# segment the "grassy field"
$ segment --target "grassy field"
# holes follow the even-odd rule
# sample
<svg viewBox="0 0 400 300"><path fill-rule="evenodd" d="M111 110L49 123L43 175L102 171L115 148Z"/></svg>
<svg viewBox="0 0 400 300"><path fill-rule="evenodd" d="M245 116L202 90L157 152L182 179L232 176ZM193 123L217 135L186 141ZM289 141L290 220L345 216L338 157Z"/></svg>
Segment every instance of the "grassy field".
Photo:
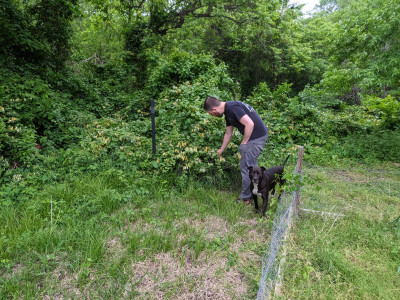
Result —
<svg viewBox="0 0 400 300"><path fill-rule="evenodd" d="M63 183L45 187L29 202L0 208L0 299L254 299L257 293L261 270L261 258L269 244L273 214L261 220L251 207L234 203L238 193L237 186L220 190L184 180L174 189L165 181L154 181L150 178L139 178L116 172L109 172L95 177L85 176L68 180ZM304 170L313 180L315 184L304 186L302 194L303 208L343 214L344 217L323 217L309 213L302 213L291 233L287 261L283 274L282 299L397 299L400 294L400 249L399 224L394 222L400 215L400 173L398 165L371 167L364 165L342 168L312 167L305 164Z"/></svg>
<svg viewBox="0 0 400 300"><path fill-rule="evenodd" d="M85 177L66 183L45 188L36 199L18 206L1 208L1 260L0 299L132 299L188 299L192 298L211 299L253 299L258 289L258 281L261 268L260 258L268 242L272 222L270 218L260 219L252 208L235 202L236 192L201 187L194 183L183 184L181 189L172 189L158 182L156 187L150 180L139 188L135 179L120 180L114 176Z"/></svg>
<svg viewBox="0 0 400 300"><path fill-rule="evenodd" d="M302 191L302 208L331 213L337 215L325 215L309 212L302 212L291 233L283 279L283 289L279 299L400 299L400 164L391 164L384 166L371 167L367 165L360 165L348 167L306 167L305 171L315 182L314 186L305 186Z"/></svg>

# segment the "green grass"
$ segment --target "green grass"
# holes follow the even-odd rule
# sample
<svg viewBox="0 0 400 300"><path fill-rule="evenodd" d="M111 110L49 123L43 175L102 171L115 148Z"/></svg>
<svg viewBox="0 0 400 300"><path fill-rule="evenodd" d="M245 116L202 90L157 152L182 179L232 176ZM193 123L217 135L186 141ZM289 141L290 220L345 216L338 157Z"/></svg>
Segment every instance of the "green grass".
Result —
<svg viewBox="0 0 400 300"><path fill-rule="evenodd" d="M92 298L117 299L150 299L160 297L167 299L180 299L212 293L218 298L229 294L234 299L254 298L257 291L261 267L261 256L267 244L272 223L271 218L260 219L251 207L236 204L237 191L220 191L212 187L208 188L183 179L177 188L171 188L166 181L149 178L139 178L125 174L114 175L84 176L63 183L45 187L36 197L26 202L0 208L0 231L0 299L56 298L60 297L78 299Z"/></svg>
<svg viewBox="0 0 400 300"><path fill-rule="evenodd" d="M345 216L321 216L317 214L302 212L292 232L283 278L282 299L400 299L400 236L398 236L399 224L396 220L400 215L400 171L398 163L387 166L370 167L363 165L348 168L328 167L306 167L305 171L315 180L315 185L305 186L302 191L302 207L319 211L341 214Z"/></svg>
<svg viewBox="0 0 400 300"><path fill-rule="evenodd" d="M0 299L33 299L52 298L79 299L174 299L201 298L213 294L212 298L252 299L256 297L261 271L261 259L269 244L273 214L261 220L251 207L236 204L234 200L238 194L237 186L206 186L184 178L177 178L175 188L166 179L143 177L132 174L110 171L96 176L82 175L57 184L44 186L31 200L0 208ZM344 218L324 217L302 212L291 233L287 261L284 267L282 299L397 299L399 294L400 262L399 224L395 221L400 215L400 173L397 165L373 166L353 164L345 167L314 167L305 165L304 170L315 183L304 186L302 193L303 208L345 214ZM293 169L291 160L288 169Z"/></svg>

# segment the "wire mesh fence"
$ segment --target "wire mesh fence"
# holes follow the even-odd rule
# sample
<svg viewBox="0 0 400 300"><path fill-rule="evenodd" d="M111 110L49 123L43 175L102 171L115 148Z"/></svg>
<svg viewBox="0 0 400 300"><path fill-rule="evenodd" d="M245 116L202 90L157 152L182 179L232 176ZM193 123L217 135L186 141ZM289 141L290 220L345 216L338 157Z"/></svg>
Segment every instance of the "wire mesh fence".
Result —
<svg viewBox="0 0 400 300"><path fill-rule="evenodd" d="M284 242L286 233L287 233L295 209L296 203L294 196L292 198L290 194L283 194L282 196L276 212L271 235L271 242L262 259L262 272L257 296L257 300L269 299L273 295L275 286L280 268L280 264L281 260L279 256L282 243Z"/></svg>
<svg viewBox="0 0 400 300"><path fill-rule="evenodd" d="M283 193L277 207L271 233L271 242L262 259L262 272L257 296L257 300L270 299L274 293L279 293L280 281L280 270L284 260L285 254L285 250L282 251L281 247L285 242L292 222L293 216L297 216L300 203L300 198L301 186L299 186L297 191L290 193ZM301 174L303 152L303 148L300 146L299 153L299 157L294 174Z"/></svg>

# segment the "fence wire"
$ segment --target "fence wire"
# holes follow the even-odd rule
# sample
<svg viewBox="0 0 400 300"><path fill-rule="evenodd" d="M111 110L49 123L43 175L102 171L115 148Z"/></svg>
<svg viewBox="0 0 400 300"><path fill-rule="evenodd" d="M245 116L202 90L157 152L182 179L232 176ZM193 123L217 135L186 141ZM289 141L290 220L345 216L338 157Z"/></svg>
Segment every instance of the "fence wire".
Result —
<svg viewBox="0 0 400 300"><path fill-rule="evenodd" d="M262 260L262 273L259 286L259 290L257 296L257 300L269 299L273 295L276 282L280 267L280 260L278 256L283 242L294 212L296 207L295 191L292 198L290 193L286 193L282 194L280 201L279 201L272 228L270 245L264 254Z"/></svg>

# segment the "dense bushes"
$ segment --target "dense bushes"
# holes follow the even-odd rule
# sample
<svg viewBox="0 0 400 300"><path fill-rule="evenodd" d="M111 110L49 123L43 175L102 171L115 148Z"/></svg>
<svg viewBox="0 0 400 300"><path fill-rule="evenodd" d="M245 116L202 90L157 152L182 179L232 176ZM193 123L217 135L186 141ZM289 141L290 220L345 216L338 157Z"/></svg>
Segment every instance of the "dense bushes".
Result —
<svg viewBox="0 0 400 300"><path fill-rule="evenodd" d="M211 57L205 55L195 56L184 53L177 53L170 58L160 62L159 66L153 71L149 79L148 89L150 96L156 96L156 120L159 155L157 159L157 166L162 172L174 170L191 170L195 173L204 173L211 170L209 163L213 163L217 160L216 150L222 138L224 131L224 125L216 119L210 117L203 111L203 103L208 95L216 95L227 100L232 99L236 85L228 75L224 64L217 65Z"/></svg>
<svg viewBox="0 0 400 300"><path fill-rule="evenodd" d="M368 134L353 134L340 140L335 150L341 158L352 158L364 162L380 162L384 161L393 162L400 162L400 134L389 130L378 130Z"/></svg>
<svg viewBox="0 0 400 300"><path fill-rule="evenodd" d="M271 91L266 83L261 83L247 99L241 99L238 86L229 75L223 62L218 64L210 56L176 53L171 57L160 60L149 76L145 89L131 94L125 93L118 84L108 84L103 80L86 81L71 73L65 78L54 77L51 85L30 72L20 76L12 72L0 91L1 98L0 111L0 171L2 175L0 193L7 201L26 199L33 191L29 187L81 174L102 172L108 169L122 170L135 174L191 174L200 178L217 177L238 169L239 154L236 148L240 141L240 134L236 131L222 159L215 153L221 144L225 128L224 119L209 116L202 108L206 96L213 95L225 101L232 100L243 100L255 107L270 129L267 149L268 153L281 157L283 152L291 152L298 145L304 145L306 152L321 163L332 158L349 157L364 161L388 160L396 162L399 137L393 129L399 128L399 102L390 96L385 99L370 97L361 98L364 104L360 106L349 106L324 93L317 87L307 88L297 96L291 97L291 85L286 83ZM151 152L151 130L150 99L155 99L156 109L157 153L154 157Z"/></svg>
<svg viewBox="0 0 400 300"><path fill-rule="evenodd" d="M275 91L271 91L263 82L249 99L249 103L255 107L266 123L270 130L270 134L269 138L274 145L288 149L296 145L323 145L326 141L326 127L325 123L326 117L325 113L318 110L311 105L300 101L298 97L290 98L289 96L291 89L289 84L281 84Z"/></svg>
<svg viewBox="0 0 400 300"><path fill-rule="evenodd" d="M3 156L17 167L22 163L27 163L31 161L36 151L36 144L39 143L39 132L42 134L51 127L51 122L58 123L59 113L55 106L59 105L53 98L48 85L36 76L28 76L22 77L15 74L10 74L0 90L0 147L4 153ZM3 79L6 75L2 72Z"/></svg>

